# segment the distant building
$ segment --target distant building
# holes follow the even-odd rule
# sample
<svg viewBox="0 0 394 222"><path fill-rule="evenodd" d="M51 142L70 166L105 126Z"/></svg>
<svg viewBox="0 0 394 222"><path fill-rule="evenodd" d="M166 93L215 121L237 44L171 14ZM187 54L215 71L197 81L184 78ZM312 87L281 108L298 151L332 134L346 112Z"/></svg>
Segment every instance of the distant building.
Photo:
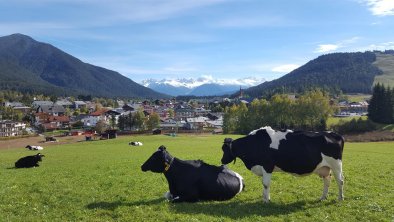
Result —
<svg viewBox="0 0 394 222"><path fill-rule="evenodd" d="M48 106L52 106L54 103L51 101L33 101L32 106L33 109L36 109L40 106L44 106L42 105Z"/></svg>
<svg viewBox="0 0 394 222"><path fill-rule="evenodd" d="M74 101L74 108L76 109L80 109L85 107L86 108L87 107L87 103L86 103L83 101Z"/></svg>
<svg viewBox="0 0 394 222"><path fill-rule="evenodd" d="M55 104L55 105L59 105L65 108L71 108L73 107L73 103L67 100L58 100L60 101L56 101Z"/></svg>
<svg viewBox="0 0 394 222"><path fill-rule="evenodd" d="M26 127L26 125L25 123L12 121L6 120L2 120L4 121L0 121L0 137L7 137L14 136L23 135L23 131Z"/></svg>
<svg viewBox="0 0 394 222"><path fill-rule="evenodd" d="M65 111L66 111L64 107L59 105L41 105L36 108L36 113L46 113L50 115L56 116L60 116L65 115Z"/></svg>

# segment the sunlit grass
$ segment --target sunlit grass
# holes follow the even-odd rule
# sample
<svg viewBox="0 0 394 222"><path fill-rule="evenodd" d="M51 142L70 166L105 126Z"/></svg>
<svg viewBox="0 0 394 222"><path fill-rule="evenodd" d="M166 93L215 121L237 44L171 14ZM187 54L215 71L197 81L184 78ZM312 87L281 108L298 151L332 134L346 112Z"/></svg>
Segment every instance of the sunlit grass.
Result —
<svg viewBox="0 0 394 222"><path fill-rule="evenodd" d="M296 177L281 173L274 173L272 180L270 204L263 204L261 196L262 192L261 179L246 169L240 160L228 166L245 177L246 190L231 200L223 202L206 202L173 204L166 202L162 196L168 190L167 183L163 175L150 172L142 172L139 166L161 145L165 145L170 153L181 159L201 159L211 164L219 165L221 156L221 143L226 136L199 135L170 137L160 135L152 136L121 137L114 140L87 142L47 147L42 153L46 155L40 167L31 169L13 169L13 163L20 157L36 153L22 148L0 151L0 221L228 221L232 220L243 221L392 221L394 214L393 208L394 190L393 180L394 176L394 143L347 143L344 150L345 202L337 202L337 187L333 179L328 200L323 202L315 201L320 197L323 184L318 176ZM145 145L141 147L130 147L128 141L141 141Z"/></svg>

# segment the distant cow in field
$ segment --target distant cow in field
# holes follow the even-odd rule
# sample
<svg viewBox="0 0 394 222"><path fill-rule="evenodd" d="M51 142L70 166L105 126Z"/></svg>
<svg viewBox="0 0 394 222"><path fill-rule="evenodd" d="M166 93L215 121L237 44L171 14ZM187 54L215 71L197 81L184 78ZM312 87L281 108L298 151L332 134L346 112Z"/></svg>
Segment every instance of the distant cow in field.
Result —
<svg viewBox="0 0 394 222"><path fill-rule="evenodd" d="M324 184L323 193L320 199L323 200L327 198L328 190L331 178L330 171L332 170L339 188L339 200L344 200L343 191L344 179L342 169L342 156L344 144L343 137L333 132L314 132L298 131L294 132L290 130L282 131L276 131L269 127L264 127L253 131L247 136L234 140L230 138L226 138L222 147L223 152L222 163L227 164L239 157L244 162L245 166L255 174L263 177L263 198L264 202L270 202L270 185L272 172L277 171L282 171L302 176L314 173L318 174L323 180Z"/></svg>
<svg viewBox="0 0 394 222"><path fill-rule="evenodd" d="M165 147L161 146L141 167L142 171L150 171L164 174L169 184L169 192L165 193L165 197L172 202L195 202L201 200L227 200L232 198L243 190L244 186L243 179L238 173L230 170L224 166L220 166L220 167L207 164L200 160L181 160L172 156L167 152Z"/></svg>
<svg viewBox="0 0 394 222"><path fill-rule="evenodd" d="M18 168L26 168L37 167L39 166L38 162L42 161L42 157L44 157L45 156L39 153L38 154L30 156L28 156L21 158L17 161L15 163L15 167Z"/></svg>
<svg viewBox="0 0 394 222"><path fill-rule="evenodd" d="M129 145L136 146L142 146L143 145L142 142L141 142L135 141L137 142L130 142Z"/></svg>
<svg viewBox="0 0 394 222"><path fill-rule="evenodd" d="M44 148L40 146L36 146L26 145L28 146L24 147L30 150L43 150Z"/></svg>

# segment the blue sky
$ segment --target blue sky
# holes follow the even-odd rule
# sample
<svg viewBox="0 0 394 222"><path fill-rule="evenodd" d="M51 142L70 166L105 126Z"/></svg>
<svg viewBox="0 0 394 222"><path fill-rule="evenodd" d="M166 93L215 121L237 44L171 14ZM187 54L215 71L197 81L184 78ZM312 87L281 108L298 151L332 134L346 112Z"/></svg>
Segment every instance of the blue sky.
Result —
<svg viewBox="0 0 394 222"><path fill-rule="evenodd" d="M159 79L209 76L219 79L237 79L253 76L270 80L278 78L322 54L340 52L394 49L394 0L212 0L44 0L0 0L0 36L20 33L28 35L39 41L49 43L85 62L117 71L137 82L149 78Z"/></svg>

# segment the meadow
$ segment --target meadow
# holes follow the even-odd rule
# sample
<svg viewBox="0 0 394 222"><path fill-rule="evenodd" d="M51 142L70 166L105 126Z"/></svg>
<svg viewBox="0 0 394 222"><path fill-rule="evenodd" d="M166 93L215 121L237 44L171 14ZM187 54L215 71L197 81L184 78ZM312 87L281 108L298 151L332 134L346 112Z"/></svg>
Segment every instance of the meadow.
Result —
<svg viewBox="0 0 394 222"><path fill-rule="evenodd" d="M161 145L165 145L171 154L181 159L201 159L210 164L220 165L222 140L229 135L180 135L173 137L162 135L151 136L141 135L137 136L123 136L113 140L82 142L71 144L50 146L41 152L46 155L40 167L28 169L14 169L13 164L20 157L37 153L23 148L0 150L0 221L230 221L234 220L239 221L394 221L394 142L358 143L346 143L344 151L345 201L337 202L337 186L333 178L328 200L321 202L317 200L321 194L323 185L319 176L297 177L282 173L273 173L271 188L271 203L265 205L262 201L262 180L246 169L240 160L227 166L244 176L246 186L245 191L228 201L220 202L205 202L172 204L163 199L163 194L168 191L167 182L162 174L141 171L140 166ZM128 146L128 141L141 141L144 145L140 147Z"/></svg>

